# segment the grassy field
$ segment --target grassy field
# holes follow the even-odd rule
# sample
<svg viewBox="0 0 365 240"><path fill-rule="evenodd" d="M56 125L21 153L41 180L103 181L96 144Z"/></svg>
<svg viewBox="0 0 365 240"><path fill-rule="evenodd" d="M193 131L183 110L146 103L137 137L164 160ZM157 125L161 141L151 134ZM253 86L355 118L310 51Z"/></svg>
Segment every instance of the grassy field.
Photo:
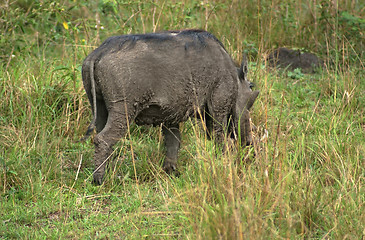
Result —
<svg viewBox="0 0 365 240"><path fill-rule="evenodd" d="M280 239L365 239L365 67L365 4L360 1L340 0L335 2L302 0L268 1L185 1L151 1L94 0L90 1L6 0L0 3L0 209L0 239ZM91 185L93 166L93 146L92 139L84 143L78 141L84 134L92 115L81 81L81 65L84 58L108 36L131 33L138 33L185 28L201 28L212 32L223 42L233 59L239 63L243 52L249 55L249 76L261 92L251 111L252 120L258 128L255 137L260 140L254 147L257 157L247 157L253 150L234 147L226 153L217 152L194 119L182 124L182 146L179 157L180 177L171 177L162 172L161 163L164 158L161 129L132 126L130 136L118 143L107 173L105 183L101 186ZM265 68L265 58L270 49L285 46L314 52L324 59L325 67L314 74L309 75L296 71L283 71Z"/></svg>

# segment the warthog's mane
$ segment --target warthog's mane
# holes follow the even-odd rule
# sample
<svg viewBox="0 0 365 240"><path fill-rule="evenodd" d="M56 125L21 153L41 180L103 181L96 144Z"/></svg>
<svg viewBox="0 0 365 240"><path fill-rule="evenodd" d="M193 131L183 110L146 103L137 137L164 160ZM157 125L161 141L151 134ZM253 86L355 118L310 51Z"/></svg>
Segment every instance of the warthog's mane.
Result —
<svg viewBox="0 0 365 240"><path fill-rule="evenodd" d="M185 50L192 46L195 48L200 49L207 47L207 39L212 40L219 44L222 48L226 51L222 43L212 34L206 31L202 30L190 29L191 30L171 31L159 32L155 33L141 34L135 34L116 36L111 37L104 41L99 48L104 53L112 51L119 51L123 49L129 50L134 48L138 41L147 42L157 44L163 44L169 41L173 41L175 39L183 38L192 40L191 42L185 44Z"/></svg>

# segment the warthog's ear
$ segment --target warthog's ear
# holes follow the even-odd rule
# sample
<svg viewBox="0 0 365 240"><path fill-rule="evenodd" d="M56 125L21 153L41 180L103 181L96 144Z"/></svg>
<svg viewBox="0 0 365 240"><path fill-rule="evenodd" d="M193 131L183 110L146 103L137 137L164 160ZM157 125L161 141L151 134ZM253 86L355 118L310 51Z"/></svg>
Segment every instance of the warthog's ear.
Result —
<svg viewBox="0 0 365 240"><path fill-rule="evenodd" d="M245 54L244 53L240 69L238 70L238 74L240 79L247 80L247 75L248 69L247 58Z"/></svg>
<svg viewBox="0 0 365 240"><path fill-rule="evenodd" d="M254 91L250 93L250 96L246 105L246 108L249 109L251 108L254 103L256 99L259 94L259 91Z"/></svg>

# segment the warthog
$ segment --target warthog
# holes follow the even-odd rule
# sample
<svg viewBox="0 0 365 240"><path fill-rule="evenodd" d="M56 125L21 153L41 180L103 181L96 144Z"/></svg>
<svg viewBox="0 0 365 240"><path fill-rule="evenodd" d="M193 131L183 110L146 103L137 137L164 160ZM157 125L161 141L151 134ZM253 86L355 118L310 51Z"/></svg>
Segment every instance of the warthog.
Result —
<svg viewBox="0 0 365 240"><path fill-rule="evenodd" d="M299 67L303 72L308 73L314 73L318 68L323 67L323 61L316 56L315 54L306 52L301 52L300 50L296 50L285 48L280 48L270 53L267 59L269 65L273 67L277 67L286 68L293 70Z"/></svg>
<svg viewBox="0 0 365 240"><path fill-rule="evenodd" d="M162 125L166 154L163 167L168 174L176 170L177 157L180 144L180 137L179 124L195 114L201 114L205 120L208 128L219 142L224 138L224 133L230 123L230 128L236 135L240 133L239 138L244 146L252 144L252 138L249 111L259 92L251 90L250 83L247 79L247 62L245 57L238 71L233 61L220 41L209 32L198 30L184 30L159 33L128 35L110 37L89 55L84 60L82 68L83 83L92 108L93 118L87 131L85 138L96 128L97 134L94 139L95 151L95 170L93 175L95 184L101 184L104 176L106 162L112 152L113 145L125 135L130 123L134 122L140 125Z"/></svg>

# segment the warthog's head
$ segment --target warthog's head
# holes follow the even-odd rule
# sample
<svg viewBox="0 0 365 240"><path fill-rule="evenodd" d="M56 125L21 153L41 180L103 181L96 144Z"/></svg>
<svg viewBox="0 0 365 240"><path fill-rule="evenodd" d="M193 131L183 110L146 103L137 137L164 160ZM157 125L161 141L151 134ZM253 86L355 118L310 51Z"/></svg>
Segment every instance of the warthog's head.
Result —
<svg viewBox="0 0 365 240"><path fill-rule="evenodd" d="M234 132L240 141L243 146L252 145L253 142L252 137L252 127L250 121L250 116L249 109L251 108L259 93L259 91L252 91L251 87L253 85L247 78L247 73L248 69L247 64L247 59L244 55L241 66L238 70L238 75L239 79L238 84L238 94L236 104L233 110L233 116Z"/></svg>

